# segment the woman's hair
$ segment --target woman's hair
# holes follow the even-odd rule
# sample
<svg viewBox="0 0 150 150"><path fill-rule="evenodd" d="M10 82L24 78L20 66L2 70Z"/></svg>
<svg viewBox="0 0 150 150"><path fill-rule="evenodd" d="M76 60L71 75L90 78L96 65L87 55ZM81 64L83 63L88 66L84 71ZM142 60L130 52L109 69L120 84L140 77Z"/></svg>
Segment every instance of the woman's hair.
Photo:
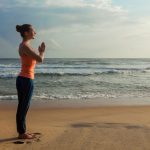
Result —
<svg viewBox="0 0 150 150"><path fill-rule="evenodd" d="M30 24L25 24L21 25L16 25L16 31L21 33L19 34L23 37L24 37L24 33L29 31L32 25Z"/></svg>

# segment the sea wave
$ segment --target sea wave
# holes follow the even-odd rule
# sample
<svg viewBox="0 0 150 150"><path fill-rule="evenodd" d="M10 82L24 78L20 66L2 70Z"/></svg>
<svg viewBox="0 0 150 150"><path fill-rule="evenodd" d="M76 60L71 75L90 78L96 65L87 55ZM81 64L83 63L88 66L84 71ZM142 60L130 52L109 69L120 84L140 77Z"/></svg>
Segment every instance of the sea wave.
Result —
<svg viewBox="0 0 150 150"><path fill-rule="evenodd" d="M110 70L95 70L97 71L91 70L84 71L78 70L75 71L77 72L67 72L67 71L65 72L61 71L55 72L50 72L43 70L43 71L41 70L37 70L39 71L35 72L35 76L41 77L44 76L86 76L99 75L103 75L107 74L105 75L121 74L128 74L143 73L150 73L150 70L144 69L114 69ZM3 72L1 73L0 74L0 78L13 78L17 76L18 74L18 72Z"/></svg>
<svg viewBox="0 0 150 150"><path fill-rule="evenodd" d="M5 69L10 68L20 68L20 65L18 64L0 64L0 69L2 69L7 68Z"/></svg>
<svg viewBox="0 0 150 150"><path fill-rule="evenodd" d="M60 94L54 95L49 95L41 93L43 94L39 95L33 95L32 98L34 100L57 100L68 99L72 100L70 99L85 99L100 98L100 97L107 98L116 98L116 96L115 95L107 94L103 94L101 93L97 94L93 93L85 94L71 95L67 94L69 95L58 95ZM16 100L18 99L17 95L2 95L4 96L0 96L0 100Z"/></svg>
<svg viewBox="0 0 150 150"><path fill-rule="evenodd" d="M0 94L0 100L16 100L17 99L17 95L3 95L1 96Z"/></svg>
<svg viewBox="0 0 150 150"><path fill-rule="evenodd" d="M15 74L11 73L6 73L4 74L0 74L0 78L13 78L17 77L17 74L13 73Z"/></svg>

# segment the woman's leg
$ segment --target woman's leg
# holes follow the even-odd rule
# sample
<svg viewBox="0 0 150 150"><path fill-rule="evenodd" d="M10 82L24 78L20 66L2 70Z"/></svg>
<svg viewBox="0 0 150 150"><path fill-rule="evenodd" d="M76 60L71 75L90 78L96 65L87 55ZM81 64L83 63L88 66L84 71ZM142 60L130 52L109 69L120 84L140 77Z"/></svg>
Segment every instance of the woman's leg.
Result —
<svg viewBox="0 0 150 150"><path fill-rule="evenodd" d="M18 106L16 114L16 120L17 128L17 132L20 134L24 134L26 131L26 115L28 111L30 104L31 99L32 97L34 85L33 86L33 81L32 79L18 76L16 80L16 85L18 97Z"/></svg>

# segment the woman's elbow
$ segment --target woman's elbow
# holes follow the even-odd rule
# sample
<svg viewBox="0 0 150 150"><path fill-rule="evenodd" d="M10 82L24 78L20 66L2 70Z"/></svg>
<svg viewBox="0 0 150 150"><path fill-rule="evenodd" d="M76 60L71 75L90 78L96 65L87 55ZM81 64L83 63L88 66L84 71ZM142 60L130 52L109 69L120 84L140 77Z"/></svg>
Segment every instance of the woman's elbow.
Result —
<svg viewBox="0 0 150 150"><path fill-rule="evenodd" d="M40 63L44 62L42 61L44 60L40 57L36 60Z"/></svg>

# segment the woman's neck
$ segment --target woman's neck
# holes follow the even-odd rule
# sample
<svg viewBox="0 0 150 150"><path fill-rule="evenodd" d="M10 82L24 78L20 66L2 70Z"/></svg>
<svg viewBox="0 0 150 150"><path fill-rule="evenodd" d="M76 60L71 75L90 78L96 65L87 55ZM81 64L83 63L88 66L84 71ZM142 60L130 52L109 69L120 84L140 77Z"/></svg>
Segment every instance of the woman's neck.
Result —
<svg viewBox="0 0 150 150"><path fill-rule="evenodd" d="M29 44L30 44L30 40L26 39L24 39L23 38L22 43Z"/></svg>

